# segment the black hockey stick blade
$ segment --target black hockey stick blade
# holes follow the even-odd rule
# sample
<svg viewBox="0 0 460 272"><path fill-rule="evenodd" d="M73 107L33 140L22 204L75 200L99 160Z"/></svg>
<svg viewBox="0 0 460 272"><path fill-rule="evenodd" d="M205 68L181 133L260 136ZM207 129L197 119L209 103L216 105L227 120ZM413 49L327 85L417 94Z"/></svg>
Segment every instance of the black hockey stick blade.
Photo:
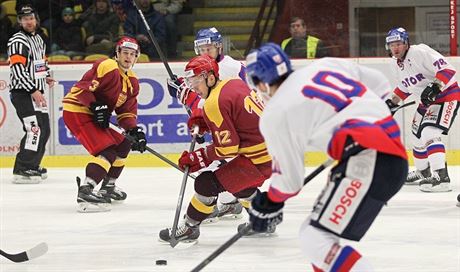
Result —
<svg viewBox="0 0 460 272"><path fill-rule="evenodd" d="M0 250L0 254L11 261L18 263L23 262L37 258L45 254L48 250L48 245L44 242L43 242L26 251L21 252L16 254L9 254L7 253L2 250Z"/></svg>

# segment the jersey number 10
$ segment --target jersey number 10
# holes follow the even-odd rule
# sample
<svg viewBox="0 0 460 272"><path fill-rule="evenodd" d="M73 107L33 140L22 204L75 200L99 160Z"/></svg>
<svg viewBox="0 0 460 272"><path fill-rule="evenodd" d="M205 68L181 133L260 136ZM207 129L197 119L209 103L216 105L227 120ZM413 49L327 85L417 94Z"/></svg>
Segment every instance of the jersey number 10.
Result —
<svg viewBox="0 0 460 272"><path fill-rule="evenodd" d="M366 87L359 82L352 79L348 78L341 74L330 71L320 71L311 79L316 85L307 85L303 87L302 92L304 96L313 99L319 99L331 105L337 112L348 106L352 102L351 97L361 97L366 91Z"/></svg>

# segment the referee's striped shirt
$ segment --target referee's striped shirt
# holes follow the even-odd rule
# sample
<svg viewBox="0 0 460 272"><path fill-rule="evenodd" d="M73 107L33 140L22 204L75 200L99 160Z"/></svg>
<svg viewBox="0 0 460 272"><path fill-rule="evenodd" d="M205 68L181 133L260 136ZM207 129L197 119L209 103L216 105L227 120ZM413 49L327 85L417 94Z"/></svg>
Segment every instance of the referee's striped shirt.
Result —
<svg viewBox="0 0 460 272"><path fill-rule="evenodd" d="M20 30L11 37L8 42L7 47L10 69L10 90L23 89L29 92L33 92L38 89L43 92L45 90L46 82L45 78L36 78L36 69L43 70L41 69L46 69L46 76L49 76L49 70L45 54L46 46L43 40L37 32L33 34ZM45 67L36 64L43 60Z"/></svg>

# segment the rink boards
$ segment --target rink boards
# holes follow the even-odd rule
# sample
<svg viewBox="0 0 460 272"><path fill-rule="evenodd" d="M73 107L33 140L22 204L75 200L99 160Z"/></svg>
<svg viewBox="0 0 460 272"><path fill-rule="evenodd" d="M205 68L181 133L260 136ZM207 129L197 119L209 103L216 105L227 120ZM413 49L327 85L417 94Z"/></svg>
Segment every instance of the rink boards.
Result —
<svg viewBox="0 0 460 272"><path fill-rule="evenodd" d="M146 132L148 142L150 147L174 160L177 158L177 154L188 148L190 138L186 125L187 115L184 109L176 99L170 97L166 85L167 72L162 63L144 63L135 65L134 70L139 78L141 91L138 99L139 103L138 119L140 124ZM52 133L48 145L44 165L63 166L78 166L86 164L86 152L65 127L62 118L62 99L76 81L90 68L92 64L60 64L51 66L52 75L58 82L55 87L46 92L50 107L49 109ZM23 134L19 120L9 99L9 93L7 85L9 80L9 66L0 66L0 131L1 135L0 150L0 167L11 167L13 160L13 156L17 153L19 140ZM449 164L460 164L460 127L457 120L454 124L448 137L444 139L447 149L447 157ZM393 86L396 85L396 78L390 63L392 59L386 58L361 58L351 60L381 71L387 76ZM404 143L406 142L410 133L409 129L414 106L407 108L396 114L396 118L401 128ZM127 164L133 166L154 166L165 165L151 155L131 156ZM307 154L309 166L323 162L326 155L312 150ZM185 62L171 62L170 66L174 73L181 75ZM308 60L293 60L294 67L301 67L312 62ZM447 58L456 67L460 71L460 58Z"/></svg>

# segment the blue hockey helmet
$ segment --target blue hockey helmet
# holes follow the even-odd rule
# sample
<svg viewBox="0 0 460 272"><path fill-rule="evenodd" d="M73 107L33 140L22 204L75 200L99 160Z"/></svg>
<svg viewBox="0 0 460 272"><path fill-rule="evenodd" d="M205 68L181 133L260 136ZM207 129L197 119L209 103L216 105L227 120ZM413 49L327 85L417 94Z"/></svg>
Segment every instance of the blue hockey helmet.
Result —
<svg viewBox="0 0 460 272"><path fill-rule="evenodd" d="M223 40L222 36L219 32L215 27L210 27L212 28L205 28L198 30L194 42L194 46L195 52L198 56L199 54L199 47L203 45L211 44L216 46L217 47L222 47L222 44Z"/></svg>
<svg viewBox="0 0 460 272"><path fill-rule="evenodd" d="M406 44L409 45L409 36L407 32L404 28L400 27L396 27L398 28L393 28L387 33L385 41L385 46L386 50L389 50L389 44L393 42L400 41L401 41Z"/></svg>
<svg viewBox="0 0 460 272"><path fill-rule="evenodd" d="M246 78L250 86L255 87L260 82L268 83L269 85L277 81L281 76L286 75L292 72L290 60L287 54L282 50L280 46L274 43L266 43L258 49L254 49L247 55L246 62L246 70L247 76Z"/></svg>

